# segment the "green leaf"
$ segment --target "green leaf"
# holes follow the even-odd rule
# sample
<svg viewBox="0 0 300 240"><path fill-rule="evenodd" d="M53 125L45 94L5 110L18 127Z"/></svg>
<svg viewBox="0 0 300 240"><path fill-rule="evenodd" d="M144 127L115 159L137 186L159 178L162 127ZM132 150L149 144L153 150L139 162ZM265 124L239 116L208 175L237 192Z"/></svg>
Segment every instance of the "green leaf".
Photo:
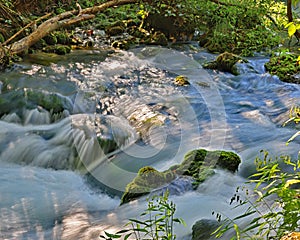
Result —
<svg viewBox="0 0 300 240"><path fill-rule="evenodd" d="M104 232L106 235L107 236L110 238L115 239L121 238L123 236L115 234L111 234L105 231Z"/></svg>
<svg viewBox="0 0 300 240"><path fill-rule="evenodd" d="M260 226L262 224L260 223L256 223L258 224L251 225L247 228L243 230L243 232L247 232L256 228Z"/></svg>
<svg viewBox="0 0 300 240"><path fill-rule="evenodd" d="M288 188L289 186L295 184L300 183L300 180L296 179L291 179L289 180L285 183L284 188Z"/></svg>
<svg viewBox="0 0 300 240"><path fill-rule="evenodd" d="M297 5L299 2L299 0L292 0L293 6L296 7L297 7Z"/></svg>
<svg viewBox="0 0 300 240"><path fill-rule="evenodd" d="M127 240L132 234L133 233L128 233L130 234L125 235L124 240Z"/></svg>
<svg viewBox="0 0 300 240"><path fill-rule="evenodd" d="M287 23L284 27L287 28L293 24L295 23L292 22Z"/></svg>
<svg viewBox="0 0 300 240"><path fill-rule="evenodd" d="M291 141L292 141L298 136L300 135L300 131L299 131L293 135L286 143L287 146Z"/></svg>
<svg viewBox="0 0 300 240"><path fill-rule="evenodd" d="M129 221L137 223L142 225L149 226L150 226L150 225L143 221L142 221L135 219L129 219Z"/></svg>
<svg viewBox="0 0 300 240"><path fill-rule="evenodd" d="M239 240L240 240L240 232L239 228L237 224L234 224L233 226L236 232L236 239Z"/></svg>
<svg viewBox="0 0 300 240"><path fill-rule="evenodd" d="M253 219L252 220L250 223L250 225L253 224L258 221L261 220L261 217L257 217Z"/></svg>
<svg viewBox="0 0 300 240"><path fill-rule="evenodd" d="M254 211L247 212L234 218L233 220L237 220L248 216L253 214L256 213L256 210L252 210Z"/></svg>
<svg viewBox="0 0 300 240"><path fill-rule="evenodd" d="M148 233L149 231L148 230L140 228L133 228L132 230L134 231Z"/></svg>
<svg viewBox="0 0 300 240"><path fill-rule="evenodd" d="M121 230L115 233L117 234L121 234L126 233L130 231L130 229L125 229Z"/></svg>
<svg viewBox="0 0 300 240"><path fill-rule="evenodd" d="M289 37L293 36L297 29L296 28L295 24L294 23L292 24L288 27L288 33Z"/></svg>

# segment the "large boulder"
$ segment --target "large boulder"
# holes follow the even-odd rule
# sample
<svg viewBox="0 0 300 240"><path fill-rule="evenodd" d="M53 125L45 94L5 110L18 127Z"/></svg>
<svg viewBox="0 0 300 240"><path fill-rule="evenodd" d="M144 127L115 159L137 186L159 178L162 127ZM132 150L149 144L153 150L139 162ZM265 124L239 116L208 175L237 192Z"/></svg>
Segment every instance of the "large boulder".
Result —
<svg viewBox="0 0 300 240"><path fill-rule="evenodd" d="M121 204L123 204L131 201L139 197L149 193L153 190L166 184L171 182L171 181L175 179L175 174L170 171L162 172L157 171L157 170L152 167L148 166L147 166L140 169L137 175L133 180L132 182L128 184L123 195L121 199Z"/></svg>
<svg viewBox="0 0 300 240"><path fill-rule="evenodd" d="M236 171L241 161L239 156L235 153L231 152L218 150L214 151L210 151L203 149L189 151L185 156L183 162L179 165L175 165L163 172L158 171L152 167L144 167L140 169L137 175L132 182L129 183L126 188L121 200L121 204L129 202L139 197L149 193L155 190L161 189L165 190L172 186L172 182L176 182L175 185L186 186L186 191L191 190L189 182L192 182L194 190L198 187L200 183L204 182L207 178L211 176L215 173L214 168L219 167L226 169L232 172ZM182 182L177 180L182 178ZM184 191L180 190L181 194ZM191 177L188 179L185 177Z"/></svg>
<svg viewBox="0 0 300 240"><path fill-rule="evenodd" d="M239 74L238 69L236 64L238 63L245 62L245 60L239 56L238 55L226 52L224 52L217 57L215 61L204 64L203 67L209 69L217 69L217 70L231 73L235 75L237 75Z"/></svg>
<svg viewBox="0 0 300 240"><path fill-rule="evenodd" d="M195 180L195 188L208 177L214 174L214 168L219 167L226 169L234 173L238 168L239 164L241 163L241 159L237 154L233 152L217 150L215 151L210 151L203 149L196 149L198 150L193 150L187 153L184 158L183 162L179 165L169 168L174 171L179 175L183 175L192 176Z"/></svg>

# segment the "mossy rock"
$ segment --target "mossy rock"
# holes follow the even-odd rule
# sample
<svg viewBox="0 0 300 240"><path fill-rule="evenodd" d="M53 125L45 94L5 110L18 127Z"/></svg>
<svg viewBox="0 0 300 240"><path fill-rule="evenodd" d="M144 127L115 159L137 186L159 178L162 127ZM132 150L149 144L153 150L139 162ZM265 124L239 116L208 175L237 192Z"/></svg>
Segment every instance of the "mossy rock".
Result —
<svg viewBox="0 0 300 240"><path fill-rule="evenodd" d="M177 76L174 80L174 83L179 86L185 86L190 85L190 84L187 77L182 75Z"/></svg>
<svg viewBox="0 0 300 240"><path fill-rule="evenodd" d="M121 200L121 204L129 202L139 197L149 193L153 190L161 187L169 183L175 179L179 175L183 175L192 177L194 179L193 186L196 189L200 183L204 182L207 178L211 176L215 173L214 169L218 166L233 172L237 170L239 165L241 161L239 156L232 152L218 150L214 151L208 151L204 149L199 149L191 151L186 154L182 163L171 167L167 171L161 172L158 171L152 167L147 166L140 169L137 175L132 182L128 184L123 195Z"/></svg>
<svg viewBox="0 0 300 240"><path fill-rule="evenodd" d="M140 169L137 175L133 180L132 182L128 184L123 195L121 199L121 204L127 203L139 197L149 193L153 190L171 182L175 178L175 174L171 171L161 172L158 171L152 167L148 166L147 166Z"/></svg>
<svg viewBox="0 0 300 240"><path fill-rule="evenodd" d="M33 63L48 66L52 63L56 63L60 61L62 59L58 55L54 53L50 53L42 52L37 51L36 53L27 55L25 59L30 62Z"/></svg>
<svg viewBox="0 0 300 240"><path fill-rule="evenodd" d="M296 75L300 73L300 62L298 61L298 57L297 55L286 52L287 53L281 53L278 55L274 55L270 58L269 62L265 63L265 67L268 72L273 75L277 75L282 81L296 83L300 84L300 79L295 77Z"/></svg>
<svg viewBox="0 0 300 240"><path fill-rule="evenodd" d="M241 163L241 159L240 158L236 153L228 151L224 151L220 150L210 151L203 149L196 149L198 150L193 150L189 152L185 155L184 160L180 166L179 170L183 170L185 174L187 170L192 173L193 173L199 169L199 167L203 166L207 166L212 167L218 166L228 170L232 172L235 172L238 168L239 164Z"/></svg>
<svg viewBox="0 0 300 240"><path fill-rule="evenodd" d="M238 75L238 71L236 67L236 63L245 62L246 62L243 58L237 55L231 53L225 52L224 52L217 57L215 61L204 64L204 66L202 67L209 69L215 69L226 72L229 72L235 75Z"/></svg>
<svg viewBox="0 0 300 240"><path fill-rule="evenodd" d="M55 45L53 46L48 46L43 49L44 52L49 53L55 53L59 55L66 55L64 54L70 53L71 49L69 46L63 45Z"/></svg>
<svg viewBox="0 0 300 240"><path fill-rule="evenodd" d="M221 226L222 223L218 222L217 220L207 219L201 219L194 224L192 228L192 240L204 240L215 239L212 235L212 234L217 228Z"/></svg>
<svg viewBox="0 0 300 240"><path fill-rule="evenodd" d="M214 151L208 151L204 149L199 149L190 151L186 154L182 163L176 167L172 167L169 169L175 171L179 175L185 175L193 177L195 180L194 187L197 188L199 184L206 180L210 176L214 175L214 168L219 167L226 169L232 172L236 172L241 161L240 157L235 153L231 152L218 150Z"/></svg>
<svg viewBox="0 0 300 240"><path fill-rule="evenodd" d="M24 109L32 109L40 107L54 114L63 112L65 109L70 111L72 110L72 106L69 101L68 98L58 94L45 91L36 90L30 89L15 89L17 90L12 90L8 92L1 94L0 99L0 117L5 114L12 113L14 112L18 114L22 115Z"/></svg>

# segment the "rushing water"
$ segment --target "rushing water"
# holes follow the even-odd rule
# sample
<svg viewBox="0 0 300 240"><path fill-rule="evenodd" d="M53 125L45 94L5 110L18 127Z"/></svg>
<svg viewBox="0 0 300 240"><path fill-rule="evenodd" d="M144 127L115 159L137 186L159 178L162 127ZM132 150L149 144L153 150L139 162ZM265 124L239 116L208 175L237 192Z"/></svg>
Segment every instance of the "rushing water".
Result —
<svg viewBox="0 0 300 240"><path fill-rule="evenodd" d="M243 161L237 175L218 170L216 175L203 184L195 191L181 190L181 194L171 196L177 207L177 215L185 219L188 227L177 227L178 239L188 238L193 223L202 218L212 218L211 211L226 213L230 217L237 213L231 210L228 202L236 186L240 185L253 170L253 160L263 148L275 154L297 154L298 139L287 147L284 142L294 133L294 129L280 126L287 118L290 107L299 102L300 93L298 85L285 83L265 72L263 65L268 59L261 56L249 59L249 63L240 65L241 76L234 76L230 74L203 70L200 64L216 56L202 51L179 51L157 47L137 48L127 52L83 51L74 52L55 63L45 66L30 62L16 65L14 69L0 75L0 109L2 116L0 123L0 239L96 239L105 228L113 231L124 224L128 218L138 216L147 205L144 198L119 207L119 195L141 166L151 165L162 171L181 161L187 150L198 148L233 150L241 156ZM191 84L187 86L176 86L173 80L176 75L186 75Z"/></svg>

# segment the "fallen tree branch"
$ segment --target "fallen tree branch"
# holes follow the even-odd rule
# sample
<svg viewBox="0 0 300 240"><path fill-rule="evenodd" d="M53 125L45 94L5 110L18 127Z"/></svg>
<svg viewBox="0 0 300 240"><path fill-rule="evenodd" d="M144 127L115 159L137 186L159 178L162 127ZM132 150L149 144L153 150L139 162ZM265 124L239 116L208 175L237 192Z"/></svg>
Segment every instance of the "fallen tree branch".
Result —
<svg viewBox="0 0 300 240"><path fill-rule="evenodd" d="M112 0L107 2L93 7L87 8L82 10L78 16L78 10L71 10L55 16L47 20L39 25L36 30L29 35L23 38L18 41L6 46L4 44L0 50L0 59L5 56L7 50L11 54L16 54L21 53L25 51L34 44L47 35L55 30L83 21L85 21L93 18L95 14L105 10L110 7L119 6L127 4L131 4L140 2L140 0Z"/></svg>
<svg viewBox="0 0 300 240"><path fill-rule="evenodd" d="M26 29L34 25L35 24L36 24L40 21L51 16L52 14L53 13L49 13L39 18L38 19L31 22L21 29L16 33L4 42L3 41L2 45L6 45L18 36Z"/></svg>

